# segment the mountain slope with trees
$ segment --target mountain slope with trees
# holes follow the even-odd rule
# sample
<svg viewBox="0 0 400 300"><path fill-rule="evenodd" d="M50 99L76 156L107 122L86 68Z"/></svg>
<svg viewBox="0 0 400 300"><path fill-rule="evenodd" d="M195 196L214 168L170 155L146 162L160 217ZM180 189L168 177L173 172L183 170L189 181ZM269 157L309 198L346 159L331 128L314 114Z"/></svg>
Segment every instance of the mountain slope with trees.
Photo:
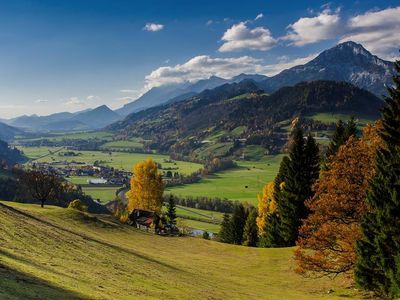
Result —
<svg viewBox="0 0 400 300"><path fill-rule="evenodd" d="M115 131L122 137L138 136L151 141L149 146L163 152L180 153L188 156L193 150L206 146L214 135L219 135L217 141L224 143L232 142L232 147L240 147L237 140L244 141L248 144L257 144L267 147L273 145L272 151L278 151L286 139L282 140L285 133L280 123L298 117L302 120L304 126L320 126L305 117L320 112L362 115L373 119L377 117L382 101L371 93L344 82L323 81L307 82L300 83L293 87L285 87L270 95L260 91L256 83L250 80L246 80L239 83L227 84L212 90L207 90L198 95L182 101L152 108L129 115L124 120L110 125L107 129ZM243 128L241 132L237 132L236 128Z"/></svg>

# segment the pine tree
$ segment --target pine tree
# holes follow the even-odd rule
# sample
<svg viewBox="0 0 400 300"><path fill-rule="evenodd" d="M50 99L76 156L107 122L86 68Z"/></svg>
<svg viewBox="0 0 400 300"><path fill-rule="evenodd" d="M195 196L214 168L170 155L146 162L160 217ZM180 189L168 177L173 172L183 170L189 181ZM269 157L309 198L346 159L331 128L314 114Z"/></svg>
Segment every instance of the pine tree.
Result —
<svg viewBox="0 0 400 300"><path fill-rule="evenodd" d="M361 225L364 238L357 243L358 260L355 271L356 281L362 288L390 297L400 296L400 180L400 61L396 61L395 65L397 74L394 78L395 88L388 88L389 96L385 98L386 104L381 113L383 127L380 133L384 145L378 149L376 157L376 174L371 183L370 191L367 196L367 203L370 208Z"/></svg>
<svg viewBox="0 0 400 300"><path fill-rule="evenodd" d="M176 212L176 208L174 200L173 195L171 195L170 194L169 199L167 206L167 217L169 224L174 225L176 225L176 221L177 217Z"/></svg>
<svg viewBox="0 0 400 300"><path fill-rule="evenodd" d="M243 245L252 247L256 247L258 242L258 230L256 221L257 217L257 210L255 209L251 209L249 213L244 227L243 240Z"/></svg>
<svg viewBox="0 0 400 300"><path fill-rule="evenodd" d="M247 217L247 213L243 205L241 203L237 205L236 206L231 220L232 238L233 236L232 243L234 244L241 245L243 241L244 226L245 226L246 221Z"/></svg>
<svg viewBox="0 0 400 300"><path fill-rule="evenodd" d="M284 241L282 246L291 246L295 244L298 236L298 231L302 220L308 215L308 211L305 205L305 200L309 199L313 194L311 187L318 177L319 168L318 161L318 147L313 139L310 135L304 143L303 132L299 129L295 129L293 133L293 140L289 155L289 161L287 165L285 175L276 199L278 208L278 212L280 220L279 229L280 235Z"/></svg>
<svg viewBox="0 0 400 300"><path fill-rule="evenodd" d="M336 124L335 130L330 142L326 153L326 157L328 158L332 155L336 154L336 153L341 145L344 144L344 135L346 130L345 125L342 120L339 120Z"/></svg>
<svg viewBox="0 0 400 300"><path fill-rule="evenodd" d="M220 231L219 230L218 236L219 240L224 243L233 243L233 236L231 219L230 215L225 213L223 216L223 220L221 224Z"/></svg>
<svg viewBox="0 0 400 300"><path fill-rule="evenodd" d="M347 122L346 127L344 132L343 143L343 144L352 136L357 134L357 123L356 123L354 115L353 114Z"/></svg>

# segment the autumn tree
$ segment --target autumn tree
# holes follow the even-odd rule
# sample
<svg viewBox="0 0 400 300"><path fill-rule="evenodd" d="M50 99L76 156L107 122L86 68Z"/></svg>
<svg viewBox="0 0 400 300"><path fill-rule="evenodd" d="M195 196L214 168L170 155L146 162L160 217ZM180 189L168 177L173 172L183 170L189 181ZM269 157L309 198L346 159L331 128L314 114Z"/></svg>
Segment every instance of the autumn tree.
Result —
<svg viewBox="0 0 400 300"><path fill-rule="evenodd" d="M340 147L336 155L331 156L327 170L321 171L320 178L313 187L315 196L306 202L306 206L309 210L310 214L301 227L299 233L298 247L295 253L295 258L297 266L297 272L310 275L336 275L342 273L349 273L353 268L356 260L355 243L361 237L360 224L361 217L366 213L365 199L370 180L374 174L373 159L377 145L380 141L377 131L377 126L368 125L364 130L362 138L351 136L345 144Z"/></svg>
<svg viewBox="0 0 400 300"><path fill-rule="evenodd" d="M385 98L386 105L383 107L381 115L382 127L379 133L383 141L382 145L378 148L376 156L376 174L373 179L366 200L368 207L368 211L362 221L362 237L357 244L357 250L358 258L355 271L356 281L359 286L367 290L371 290L386 297L395 298L400 297L400 179L400 61L396 61L395 66L397 73L394 77L394 88L388 88L389 96Z"/></svg>
<svg viewBox="0 0 400 300"><path fill-rule="evenodd" d="M40 202L43 209L44 203L48 200L58 200L62 194L63 180L57 176L50 174L45 173L38 170L28 170L21 175L21 188L23 189L23 193L28 195L28 197L31 197L35 200Z"/></svg>
<svg viewBox="0 0 400 300"><path fill-rule="evenodd" d="M262 194L258 194L258 204L257 208L258 212L256 220L256 222L258 230L258 235L263 236L265 232L266 221L267 215L273 213L276 209L276 202L274 198L274 182L269 182L263 187Z"/></svg>
<svg viewBox="0 0 400 300"><path fill-rule="evenodd" d="M162 176L158 171L156 163L151 159L147 159L146 161L140 162L133 168L133 175L130 182L131 188L127 194L128 202L128 211L130 212L136 209L148 210L158 212L156 213L161 213L162 203L162 198L164 187Z"/></svg>

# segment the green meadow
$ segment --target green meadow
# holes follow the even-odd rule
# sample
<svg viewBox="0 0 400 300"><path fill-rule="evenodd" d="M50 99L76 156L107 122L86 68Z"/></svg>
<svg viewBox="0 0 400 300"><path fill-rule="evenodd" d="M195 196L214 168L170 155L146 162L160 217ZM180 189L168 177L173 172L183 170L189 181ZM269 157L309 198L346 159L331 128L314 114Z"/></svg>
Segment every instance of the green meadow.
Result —
<svg viewBox="0 0 400 300"><path fill-rule="evenodd" d="M174 167L178 168L177 171L183 174L190 174L202 167L200 164L180 161L175 161L172 163L167 163L163 160L170 160L168 155L133 153L101 151L73 151L81 154L78 156L71 157L59 156L55 151L63 151L63 148L51 147L17 147L22 150L27 157L38 162L52 162L56 161L81 162L88 164L94 164L95 160L102 164L122 170L131 171L134 165L141 161L151 158L165 167Z"/></svg>
<svg viewBox="0 0 400 300"><path fill-rule="evenodd" d="M172 187L167 189L166 191L175 195L199 197L201 196L225 198L232 200L243 201L257 205L257 195L261 192L264 185L268 182L273 180L278 171L280 162L284 155L277 155L275 156L268 156L260 161L237 161L238 167L236 168L216 173L205 177L197 183Z"/></svg>
<svg viewBox="0 0 400 300"><path fill-rule="evenodd" d="M0 202L0 299L290 299L364 299L363 295L359 293L340 276L334 279L322 278L315 279L303 277L294 273L293 248L280 248L272 249L254 248L225 244L200 238L156 236L119 223L109 216L84 214L70 209L48 206L42 209L38 205Z"/></svg>

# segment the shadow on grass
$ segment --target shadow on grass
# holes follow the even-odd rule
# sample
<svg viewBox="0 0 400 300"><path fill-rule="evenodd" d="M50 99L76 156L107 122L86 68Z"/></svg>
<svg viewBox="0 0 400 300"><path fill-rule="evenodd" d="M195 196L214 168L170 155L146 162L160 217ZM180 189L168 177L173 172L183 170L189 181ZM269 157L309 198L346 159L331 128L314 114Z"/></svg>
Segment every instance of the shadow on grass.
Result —
<svg viewBox="0 0 400 300"><path fill-rule="evenodd" d="M42 219L39 217L31 214L25 211L22 211L13 207L8 206L4 204L0 203L0 208L2 207L7 209L11 212L34 220L45 225L49 226L62 232L65 232L79 237L85 240L96 243L100 244L118 251L133 255L141 259L160 266L177 271L186 273L186 271L169 264L153 258L147 256L134 250L125 248L103 240L94 237L84 233L76 232L67 228L61 226L50 221Z"/></svg>
<svg viewBox="0 0 400 300"><path fill-rule="evenodd" d="M0 263L0 299L27 299L25 300L33 299L84 299L86 298L74 292L55 286L44 280L11 268Z"/></svg>

